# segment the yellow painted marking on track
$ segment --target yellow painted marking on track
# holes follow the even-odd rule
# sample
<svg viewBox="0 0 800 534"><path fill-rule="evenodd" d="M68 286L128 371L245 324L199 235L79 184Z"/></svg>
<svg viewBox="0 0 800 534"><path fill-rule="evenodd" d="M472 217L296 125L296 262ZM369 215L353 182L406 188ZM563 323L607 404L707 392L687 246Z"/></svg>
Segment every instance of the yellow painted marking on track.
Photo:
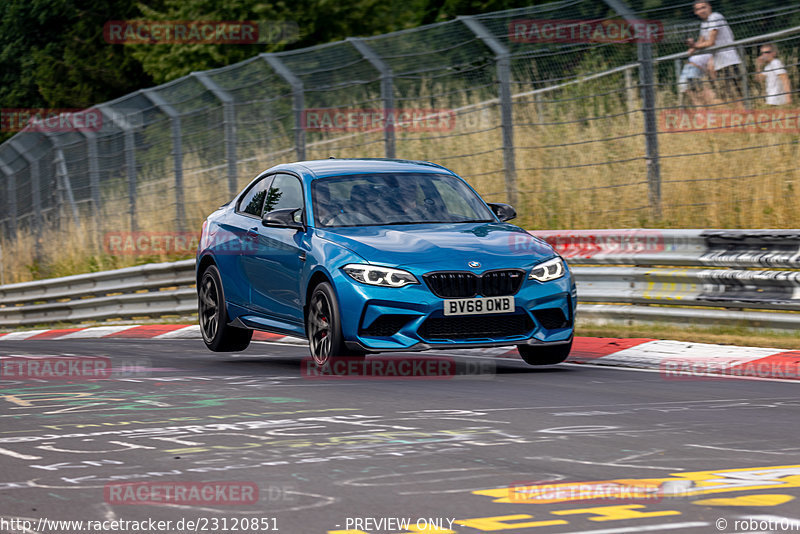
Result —
<svg viewBox="0 0 800 534"><path fill-rule="evenodd" d="M411 525L409 531L401 534L457 534L457 532L446 528L439 528L434 526L428 525L427 528L423 527L418 528L416 525ZM369 533L361 530L353 529L347 530L339 530L327 531L327 534L369 534Z"/></svg>
<svg viewBox="0 0 800 534"><path fill-rule="evenodd" d="M525 514L510 515L498 516L460 520L456 520L455 523L485 532L492 532L506 530L569 524L567 520L552 520L525 522L507 523L511 521L527 519L531 519L535 516Z"/></svg>
<svg viewBox="0 0 800 534"><path fill-rule="evenodd" d="M716 498L693 501L691 504L707 506L751 506L755 507L766 506L776 506L795 500L794 496L783 494L761 494L757 495L750 495L727 498Z"/></svg>
<svg viewBox="0 0 800 534"><path fill-rule="evenodd" d="M588 481L582 483L591 485L608 484L617 484L639 487L653 485L662 487L664 491L664 498L693 496L710 494L749 491L765 489L784 489L800 487L800 465L777 466L673 473L668 478L620 479L601 481ZM486 496L494 498L493 502L504 503L530 504L534 502L528 494L535 486L518 486L472 491L473 494ZM580 494L568 494L565 499L552 499L550 502L572 502L580 500Z"/></svg>
<svg viewBox="0 0 800 534"><path fill-rule="evenodd" d="M436 526L428 524L427 527L419 527L416 525L410 525L408 534L418 534L422 533L429 534L457 534L457 532L453 530L446 528L440 528Z"/></svg>
<svg viewBox="0 0 800 534"><path fill-rule="evenodd" d="M31 402L27 400L19 398L18 396L12 395L4 395L0 397L9 402L15 404L19 406L23 406L27 407L32 406Z"/></svg>
<svg viewBox="0 0 800 534"><path fill-rule="evenodd" d="M554 511L549 512L554 515L565 515L588 514L596 516L594 517L589 517L589 521L608 521L645 518L668 516L681 515L681 512L673 510L668 510L652 512L641 512L637 510L646 507L643 505L632 504L628 505L619 505Z"/></svg>

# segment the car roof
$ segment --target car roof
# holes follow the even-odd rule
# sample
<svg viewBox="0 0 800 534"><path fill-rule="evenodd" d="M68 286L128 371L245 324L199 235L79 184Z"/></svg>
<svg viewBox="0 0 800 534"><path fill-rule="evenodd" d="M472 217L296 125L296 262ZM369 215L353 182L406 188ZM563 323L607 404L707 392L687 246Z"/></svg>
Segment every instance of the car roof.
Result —
<svg viewBox="0 0 800 534"><path fill-rule="evenodd" d="M293 168L302 167L314 178L380 172L418 172L455 174L441 165L429 162L410 160L374 158L354 158L352 159L329 159L305 161L278 166L274 170L288 170Z"/></svg>

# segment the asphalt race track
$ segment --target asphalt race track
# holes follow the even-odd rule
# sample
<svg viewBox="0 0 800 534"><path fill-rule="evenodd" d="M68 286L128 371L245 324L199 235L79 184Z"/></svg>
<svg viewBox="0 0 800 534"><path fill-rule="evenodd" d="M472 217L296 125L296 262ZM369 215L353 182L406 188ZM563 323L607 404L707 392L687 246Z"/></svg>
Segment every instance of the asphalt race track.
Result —
<svg viewBox="0 0 800 534"><path fill-rule="evenodd" d="M316 375L306 365L307 347L258 342L239 355L210 353L199 340L92 340L4 341L1 354L16 361L46 357L111 362L112 374L92 378L85 374L49 379L5 375L0 383L0 532L280 532L285 534L472 533L782 532L800 528L800 447L797 438L800 405L795 384L770 380L716 379L666 380L660 373L574 364L535 368L515 360L494 358L491 351L436 352L436 366L425 368L420 354L398 355L365 375L352 366L342 376ZM390 375L404 361L418 371L409 376ZM83 521L79 526L51 523L65 520Z"/></svg>

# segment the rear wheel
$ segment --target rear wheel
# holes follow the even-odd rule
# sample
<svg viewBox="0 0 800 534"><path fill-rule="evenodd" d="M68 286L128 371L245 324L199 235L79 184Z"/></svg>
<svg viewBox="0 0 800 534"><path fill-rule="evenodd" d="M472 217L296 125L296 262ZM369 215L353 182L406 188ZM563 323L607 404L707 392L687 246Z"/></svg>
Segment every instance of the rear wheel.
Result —
<svg viewBox="0 0 800 534"><path fill-rule="evenodd" d="M328 282L320 282L313 290L309 303L306 319L306 328L311 356L316 364L321 367L327 365L332 359L344 356L357 357L364 357L364 352L347 351L342 332L340 312L337 299L332 287Z"/></svg>
<svg viewBox="0 0 800 534"><path fill-rule="evenodd" d="M226 305L220 275L217 266L209 265L204 272L198 290L198 310L199 322L203 339L209 349L216 352L230 352L246 350L252 337L252 330L229 326Z"/></svg>
<svg viewBox="0 0 800 534"><path fill-rule="evenodd" d="M571 350L572 344L572 340L568 343L559 345L545 346L518 345L517 348L522 359L527 363L531 365L552 365L561 363L567 359Z"/></svg>

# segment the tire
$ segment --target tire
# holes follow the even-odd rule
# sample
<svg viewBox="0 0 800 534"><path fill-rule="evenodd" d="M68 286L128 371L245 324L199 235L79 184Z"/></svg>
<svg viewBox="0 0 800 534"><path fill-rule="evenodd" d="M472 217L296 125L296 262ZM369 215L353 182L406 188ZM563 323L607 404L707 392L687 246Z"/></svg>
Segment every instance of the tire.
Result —
<svg viewBox="0 0 800 534"><path fill-rule="evenodd" d="M309 349L313 360L318 367L322 367L330 363L333 359L345 356L363 358L365 353L348 350L345 345L341 325L341 316L337 298L329 282L320 282L312 291L306 315L306 330L309 343Z"/></svg>
<svg viewBox="0 0 800 534"><path fill-rule="evenodd" d="M198 318L204 342L209 350L216 352L232 352L243 351L248 347L253 334L253 330L234 327L228 324L227 309L219 271L215 265L209 265L203 273L198 290Z"/></svg>
<svg viewBox="0 0 800 534"><path fill-rule="evenodd" d="M531 365L554 365L564 362L568 357L572 347L572 339L566 344L547 346L518 345L517 348L522 359L527 363Z"/></svg>

